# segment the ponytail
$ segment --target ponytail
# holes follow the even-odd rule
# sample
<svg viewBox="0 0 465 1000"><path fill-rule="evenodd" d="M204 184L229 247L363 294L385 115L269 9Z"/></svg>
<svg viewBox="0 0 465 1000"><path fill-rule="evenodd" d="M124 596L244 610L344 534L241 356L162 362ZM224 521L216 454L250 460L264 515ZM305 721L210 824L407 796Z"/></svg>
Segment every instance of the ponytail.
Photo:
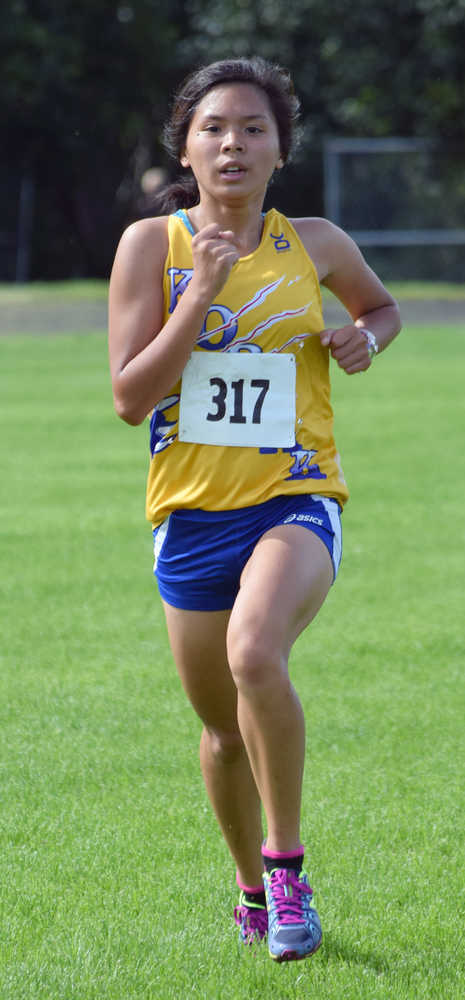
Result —
<svg viewBox="0 0 465 1000"><path fill-rule="evenodd" d="M188 209L199 203L199 192L196 180L191 171L185 176L180 176L172 183L156 191L150 199L149 209L155 214L159 215L170 214L180 209Z"/></svg>

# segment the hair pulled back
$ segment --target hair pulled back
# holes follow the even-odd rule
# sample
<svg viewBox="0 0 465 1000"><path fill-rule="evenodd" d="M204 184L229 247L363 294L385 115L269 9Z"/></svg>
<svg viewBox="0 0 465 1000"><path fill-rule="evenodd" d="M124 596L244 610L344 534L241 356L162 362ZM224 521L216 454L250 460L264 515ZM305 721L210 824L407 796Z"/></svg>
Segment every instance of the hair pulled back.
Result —
<svg viewBox="0 0 465 1000"><path fill-rule="evenodd" d="M287 70L260 57L253 57L218 61L202 67L188 76L175 94L171 114L163 133L164 147L178 162L184 150L191 120L200 102L212 88L221 84L239 82L255 85L267 95L278 129L281 157L284 162L288 159L292 148L299 112L299 101L294 92L293 83ZM162 212L171 212L181 208L189 208L198 203L199 193L196 180L189 167L183 176L157 194L155 208Z"/></svg>

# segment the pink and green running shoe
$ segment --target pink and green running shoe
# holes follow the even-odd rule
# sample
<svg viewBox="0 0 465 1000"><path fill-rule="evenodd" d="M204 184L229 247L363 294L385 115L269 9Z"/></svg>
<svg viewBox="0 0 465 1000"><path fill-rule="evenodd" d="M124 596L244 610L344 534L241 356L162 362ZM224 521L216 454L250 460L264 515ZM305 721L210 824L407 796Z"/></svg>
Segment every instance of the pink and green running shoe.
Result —
<svg viewBox="0 0 465 1000"><path fill-rule="evenodd" d="M242 890L240 894L239 904L234 911L235 922L239 927L239 937L241 942L246 945L250 946L261 941L266 936L268 929L268 915L266 907L260 905L255 903L246 902L244 893Z"/></svg>
<svg viewBox="0 0 465 1000"><path fill-rule="evenodd" d="M312 905L312 890L309 884L307 875L303 872L297 874L294 870L283 868L276 868L269 872L265 872L263 876L268 910L268 946L271 957L278 962L304 959L316 952L322 942L322 930L318 914Z"/></svg>

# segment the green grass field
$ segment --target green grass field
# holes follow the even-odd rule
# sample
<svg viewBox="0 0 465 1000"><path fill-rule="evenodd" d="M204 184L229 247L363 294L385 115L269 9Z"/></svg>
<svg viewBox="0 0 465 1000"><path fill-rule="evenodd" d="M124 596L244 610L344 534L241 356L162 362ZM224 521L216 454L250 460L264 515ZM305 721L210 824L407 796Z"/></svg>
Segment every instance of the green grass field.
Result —
<svg viewBox="0 0 465 1000"><path fill-rule="evenodd" d="M240 950L231 916L236 899L234 871L204 796L196 755L200 725L185 700L173 668L151 566L151 535L144 519L144 489L148 452L146 427L129 429L113 415L104 336L3 337L1 341L1 627L0 1000L300 1000L310 997L320 1000L462 1000L465 994L464 633L465 331L450 325L441 329L409 327L367 374L349 378L334 370L336 433L352 495L344 516L345 540L341 575L318 619L294 647L291 672L303 701L309 728L304 795L303 839L324 931L323 948L309 961L276 967L265 950Z"/></svg>
<svg viewBox="0 0 465 1000"><path fill-rule="evenodd" d="M99 300L108 298L108 283L104 280L96 279L49 282L36 281L25 283L0 283L0 302L4 304L15 303L22 304L37 303L45 300L64 299L68 302L84 300ZM465 291L463 285L458 283L446 282L403 281L389 283L389 289L395 297L413 300L424 300L465 301ZM322 289L324 298L328 298L332 294Z"/></svg>

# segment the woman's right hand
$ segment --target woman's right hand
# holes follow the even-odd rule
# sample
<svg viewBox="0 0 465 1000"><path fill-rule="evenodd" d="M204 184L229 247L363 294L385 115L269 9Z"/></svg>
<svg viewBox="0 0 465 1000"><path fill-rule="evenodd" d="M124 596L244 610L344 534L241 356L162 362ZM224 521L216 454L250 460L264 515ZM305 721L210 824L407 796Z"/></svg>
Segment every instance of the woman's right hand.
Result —
<svg viewBox="0 0 465 1000"><path fill-rule="evenodd" d="M222 230L218 224L212 223L200 229L192 239L193 269L192 283L198 290L201 296L212 302L224 286L235 263L239 260L240 254L234 243L234 232L227 230Z"/></svg>

